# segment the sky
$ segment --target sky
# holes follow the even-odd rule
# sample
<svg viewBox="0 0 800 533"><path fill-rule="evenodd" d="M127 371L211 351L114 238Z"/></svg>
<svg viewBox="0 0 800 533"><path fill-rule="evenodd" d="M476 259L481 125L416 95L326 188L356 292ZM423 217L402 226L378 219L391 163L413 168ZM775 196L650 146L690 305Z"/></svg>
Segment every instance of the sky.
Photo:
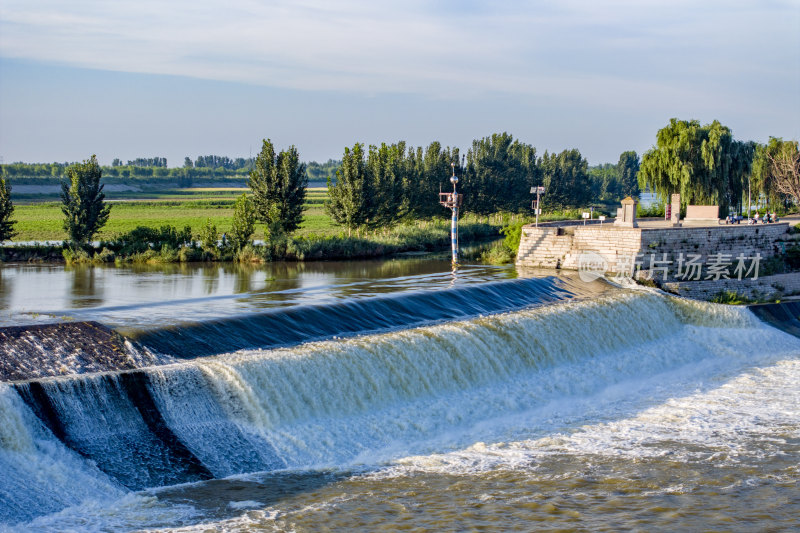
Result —
<svg viewBox="0 0 800 533"><path fill-rule="evenodd" d="M258 153L263 138L270 138L279 149L295 145L304 161L340 159L345 145L404 141L415 147L434 141L467 150L474 139L505 131L542 152L578 148L591 165L616 161L625 150L647 151L671 117L708 123L716 119L732 129L735 139L764 142L771 136L800 140L800 0L779 1L613 0L608 1L332 0L169 0L0 0L0 156L3 162L73 162L97 155L102 164L139 157L166 157L170 166L182 166L185 158L213 154L242 158Z"/></svg>

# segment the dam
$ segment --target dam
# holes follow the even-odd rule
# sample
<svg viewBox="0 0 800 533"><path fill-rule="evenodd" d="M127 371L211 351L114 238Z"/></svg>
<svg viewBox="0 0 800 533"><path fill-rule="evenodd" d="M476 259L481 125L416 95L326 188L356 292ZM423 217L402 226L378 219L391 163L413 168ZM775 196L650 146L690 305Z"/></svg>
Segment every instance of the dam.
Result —
<svg viewBox="0 0 800 533"><path fill-rule="evenodd" d="M800 355L798 312L795 304L752 308L718 305L671 296L658 290L584 281L566 272L468 267L453 275L447 263L401 261L307 267L302 271L238 271L130 272L92 267L63 282L65 299L26 294L25 309L13 293L0 293L9 312L2 331L5 368L0 393L0 530L295 530L304 531L414 527L431 530L564 528L619 529L713 529L736 523L791 529L800 511L797 485ZM64 272L21 268L2 275L40 283ZM92 289L75 290L75 280L95 279Z"/></svg>

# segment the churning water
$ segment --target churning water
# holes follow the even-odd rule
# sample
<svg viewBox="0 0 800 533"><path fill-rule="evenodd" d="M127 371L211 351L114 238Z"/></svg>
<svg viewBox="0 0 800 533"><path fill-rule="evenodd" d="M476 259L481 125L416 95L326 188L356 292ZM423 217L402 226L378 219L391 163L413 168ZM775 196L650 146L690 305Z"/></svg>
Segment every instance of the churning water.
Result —
<svg viewBox="0 0 800 533"><path fill-rule="evenodd" d="M516 530L584 528L594 530L788 530L800 526L800 471L800 340L760 321L747 309L682 300L649 291L588 289L582 296L571 286L545 279L493 282L479 294L484 308L453 315L433 311L441 291L428 291L425 297L366 300L349 311L359 320L371 313L382 317L344 338L319 335L320 339L206 355L174 353L173 362L132 371L85 374L0 385L0 530L295 530ZM340 307L318 307L310 320L345 321ZM415 305L425 320L419 323L401 318ZM243 324L234 320L215 324L219 334ZM383 324L397 304L398 325ZM307 315L292 315L301 331ZM529 293L529 302L520 301L521 287ZM267 327L247 321L247 328Z"/></svg>

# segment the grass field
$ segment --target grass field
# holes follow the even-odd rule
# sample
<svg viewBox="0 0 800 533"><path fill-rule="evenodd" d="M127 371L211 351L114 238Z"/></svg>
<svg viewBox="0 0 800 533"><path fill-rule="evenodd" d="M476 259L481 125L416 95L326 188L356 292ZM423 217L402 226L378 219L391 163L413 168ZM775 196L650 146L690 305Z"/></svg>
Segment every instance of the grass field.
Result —
<svg viewBox="0 0 800 533"><path fill-rule="evenodd" d="M169 224L180 229L188 225L197 234L210 218L221 233L230 231L235 198L248 189L218 188L185 189L166 190L151 198L151 193L131 193L131 199L110 202L113 206L108 223L95 238L99 240L109 239L115 235L127 232L138 226L158 227ZM67 238L63 228L63 216L59 203L50 201L16 205L12 219L17 220L15 241L59 241ZM338 234L343 230L336 226L324 211L323 203L328 194L325 189L314 188L307 191L305 220L298 234ZM263 227L258 227L255 238L263 238Z"/></svg>

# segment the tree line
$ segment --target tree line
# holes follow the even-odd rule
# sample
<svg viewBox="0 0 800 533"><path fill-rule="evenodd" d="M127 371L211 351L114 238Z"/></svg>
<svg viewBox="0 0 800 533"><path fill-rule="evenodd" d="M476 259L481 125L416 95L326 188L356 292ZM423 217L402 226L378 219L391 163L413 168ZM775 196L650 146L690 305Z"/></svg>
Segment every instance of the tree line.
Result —
<svg viewBox="0 0 800 533"><path fill-rule="evenodd" d="M753 198L764 197L770 205L787 207L800 201L800 158L797 141L787 141L771 136L767 144L736 140L730 129L716 120L703 126L696 120L680 120L673 117L668 125L657 132L656 144L643 155L639 175L640 186L649 187L656 192L663 201L668 201L671 194L681 193L681 204L719 204L722 217L732 211L742 212L747 203L748 194Z"/></svg>
<svg viewBox="0 0 800 533"><path fill-rule="evenodd" d="M438 142L431 143L427 148L407 146L405 142L365 146L361 143L345 148L340 169L328 183L329 198L325 209L335 221L348 229L385 227L409 218L415 219L445 216L446 212L436 201L438 192L452 190L449 180L452 171L460 178L459 191L464 194L462 211L483 216L499 212L522 213L529 212L532 200L531 187L544 186L543 208L562 209L586 206L596 198L595 191L601 189L606 198L617 200L624 194L638 194L637 175L639 163L636 152L625 152L617 165L602 178L591 173L586 160L576 148L538 156L535 147L515 139L509 133L498 133L474 141L462 159L458 148L444 147Z"/></svg>
<svg viewBox="0 0 800 533"><path fill-rule="evenodd" d="M516 213L529 212L532 197L530 187L544 186L543 208L548 209L582 208L595 201L615 201L626 195L637 196L640 187L649 187L666 201L672 193L680 192L683 203L718 203L722 215L742 206L748 188L772 201L786 205L800 201L800 159L797 142L772 137L766 145L735 140L730 129L715 121L702 127L698 121L673 120L657 132L657 143L639 159L634 151L623 152L616 165L602 165L591 168L576 148L537 156L536 148L502 132L474 141L463 157L458 148L444 147L437 141L424 148L409 146L403 141L366 147L361 142L345 148L340 164L332 160L325 164L329 197L324 207L335 222L348 229L389 227L403 220L446 216L446 211L436 202L437 192L450 190L449 176L453 171L460 179L459 191L465 195L462 210L482 216L502 211ZM239 245L250 240L257 221L264 224L269 241L278 243L301 225L309 171L295 146L278 152L267 138L246 176L252 197L244 195L236 202L233 240ZM66 167L61 196L65 218L64 227L73 242L86 244L110 216L99 179L110 167L100 167L94 155L89 160ZM13 236L11 190L5 179L13 165L3 165L0 181L0 237L4 240Z"/></svg>
<svg viewBox="0 0 800 533"><path fill-rule="evenodd" d="M207 156L199 156L196 160L186 157L183 167L167 168L167 159L162 157L130 159L125 165L119 158L114 159L111 166L102 166L103 178L112 178L138 180L161 179L174 179L182 185L188 185L193 180L204 179L208 180L233 178L246 180L255 163L255 158L237 158L233 159L223 156L211 155ZM19 163L1 164L5 176L13 180L35 178L64 179L67 175L67 169L76 163ZM340 161L330 160L324 163L310 162L306 164L309 179L315 181L324 181L338 169Z"/></svg>

